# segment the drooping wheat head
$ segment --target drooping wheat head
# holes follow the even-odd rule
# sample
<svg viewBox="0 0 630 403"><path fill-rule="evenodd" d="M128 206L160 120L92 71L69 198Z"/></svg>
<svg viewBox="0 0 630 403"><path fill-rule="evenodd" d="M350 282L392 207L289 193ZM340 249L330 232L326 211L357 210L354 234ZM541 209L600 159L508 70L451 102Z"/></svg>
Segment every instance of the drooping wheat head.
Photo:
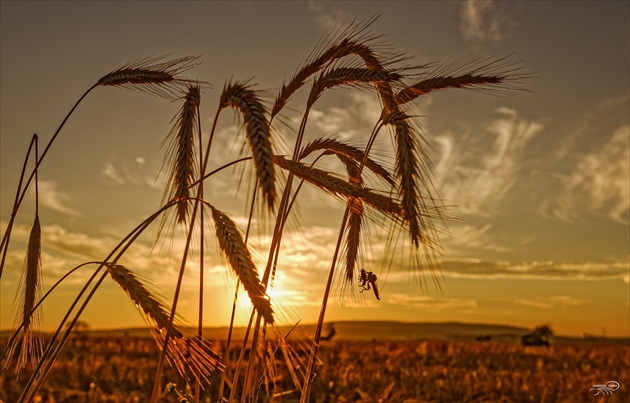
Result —
<svg viewBox="0 0 630 403"><path fill-rule="evenodd" d="M401 219L403 210L400 204L394 199L367 188L357 187L336 176L331 172L308 166L299 162L290 160L281 156L275 156L274 160L277 166L290 172L299 178L304 180L314 186L346 202L349 197L360 198L364 203L373 207L378 211L391 217L395 220Z"/></svg>
<svg viewBox="0 0 630 403"><path fill-rule="evenodd" d="M215 208L211 207L213 219L215 223L216 234L219 246L247 293L254 308L265 320L269 325L274 323L273 311L269 299L265 294L265 289L260 279L251 255L247 246L244 242L240 232L233 221L227 215Z"/></svg>
<svg viewBox="0 0 630 403"><path fill-rule="evenodd" d="M167 357L169 361L184 378L194 377L199 382L208 380L212 370L222 367L219 357L211 348L207 341L188 339L174 324L167 349ZM106 263L107 269L112 279L120 286L153 326L155 339L160 349L163 345L164 339L169 323L169 315L166 307L130 270L119 264Z"/></svg>
<svg viewBox="0 0 630 403"><path fill-rule="evenodd" d="M247 136L254 159L257 179L267 206L269 210L273 210L276 198L275 179L273 160L273 153L268 121L266 115L266 109L260 100L256 92L246 83L235 82L227 84L222 93L218 108L233 107L242 113Z"/></svg>
<svg viewBox="0 0 630 403"><path fill-rule="evenodd" d="M357 147L333 138L328 138L318 137L304 146L301 151L298 159L302 160L314 152L319 151L323 151L327 154L334 154L340 156L344 156L356 162L361 163L365 155L364 151ZM365 166L377 176L387 183L390 187L395 187L396 184L390 172L380 163L368 156L366 160ZM352 176L349 171L349 176Z"/></svg>
<svg viewBox="0 0 630 403"><path fill-rule="evenodd" d="M164 203L171 200L189 200L191 195L191 185L194 181L196 176L195 147L195 141L198 136L198 120L200 101L200 87L196 85L189 85L188 91L184 97L184 103L177 116L174 125L169 134L163 141L163 145L168 143L165 159L165 165L168 165L168 180L162 202ZM178 203L176 211L176 219L178 223L185 223L188 217L191 201L184 203ZM164 215L161 226L163 226L169 215Z"/></svg>

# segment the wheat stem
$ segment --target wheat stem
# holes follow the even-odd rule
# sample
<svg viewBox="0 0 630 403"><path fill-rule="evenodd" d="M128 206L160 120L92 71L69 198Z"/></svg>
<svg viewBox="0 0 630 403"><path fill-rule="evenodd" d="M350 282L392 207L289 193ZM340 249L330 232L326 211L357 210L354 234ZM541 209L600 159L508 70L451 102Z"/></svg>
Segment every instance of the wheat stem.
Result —
<svg viewBox="0 0 630 403"><path fill-rule="evenodd" d="M164 342L157 369L151 398L151 402L154 403L158 400L160 392L160 381L164 366L166 355L166 351L171 335L172 325L177 306L187 257L192 237L196 215L199 207L200 200L199 195L195 200L193 211L186 240L177 282L170 315L169 323L164 338ZM206 170L212 143L216 130L218 119L222 109L220 106L216 112L204 156L200 175L203 179ZM198 188L198 196L199 194L200 188Z"/></svg>
<svg viewBox="0 0 630 403"><path fill-rule="evenodd" d="M200 347L203 334L203 321L204 285L204 262L205 240L205 230L204 215L202 210L200 213L200 244L199 259L200 271L199 286L198 331L198 335L197 333ZM198 135L199 153L199 172L201 173L203 168L202 165L203 158L202 137L201 122L199 106L197 104L196 113L197 131ZM199 403L200 395L200 381L195 381L195 403ZM202 199L204 194L203 181L199 182L199 195ZM201 211L204 207L200 206Z"/></svg>
<svg viewBox="0 0 630 403"><path fill-rule="evenodd" d="M340 231L332 259L321 308L315 333L311 348L308 365L299 403L305 403L309 401L311 387L312 383L311 380L316 356L318 348L329 296L332 285L336 264L342 240L344 230L348 217L349 211L349 207L347 207L343 215Z"/></svg>

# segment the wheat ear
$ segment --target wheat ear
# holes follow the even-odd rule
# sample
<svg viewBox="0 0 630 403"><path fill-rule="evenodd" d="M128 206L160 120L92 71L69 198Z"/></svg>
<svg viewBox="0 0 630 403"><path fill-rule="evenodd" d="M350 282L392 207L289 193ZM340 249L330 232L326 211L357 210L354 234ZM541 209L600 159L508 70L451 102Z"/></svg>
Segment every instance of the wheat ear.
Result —
<svg viewBox="0 0 630 403"><path fill-rule="evenodd" d="M346 241L346 257L345 278L348 283L353 283L355 278L355 268L358 257L363 219L363 204L361 199L354 198L350 198L348 202L349 213L348 218Z"/></svg>
<svg viewBox="0 0 630 403"><path fill-rule="evenodd" d="M177 116L175 124L169 134L164 140L162 144L169 143L164 162L170 166L168 184L164 194L163 201L188 199L189 201L177 204L177 221L181 223L186 221L190 204L190 185L194 182L195 173L195 156L194 152L195 142L195 132L198 128L197 116L200 104L200 87L196 85L190 85L184 99L184 103ZM165 215L161 227L168 216Z"/></svg>
<svg viewBox="0 0 630 403"><path fill-rule="evenodd" d="M335 176L329 172L316 168L310 167L298 162L287 159L281 156L275 156L274 161L280 167L287 170L297 177L304 180L312 185L325 191L336 197L346 199L350 197L360 198L365 203L386 214L391 215L398 219L402 217L402 208L394 199L377 193L370 189L355 186Z"/></svg>
<svg viewBox="0 0 630 403"><path fill-rule="evenodd" d="M324 90L343 85L352 85L359 86L365 84L398 81L403 77L398 72L381 69L376 69L356 67L339 67L326 72L316 79L311 90L308 101L308 107L312 106L322 94Z"/></svg>
<svg viewBox="0 0 630 403"><path fill-rule="evenodd" d="M16 372L25 367L28 361L34 369L43 353L43 335L36 329L41 326L42 318L41 307L33 312L36 302L41 296L41 229L38 213L35 218L29 237L27 252L23 266L22 275L17 291L15 303L22 315L16 317L16 325L23 323L22 336L22 343L16 366ZM8 352L4 368L8 367L17 344L15 342Z"/></svg>
<svg viewBox="0 0 630 403"><path fill-rule="evenodd" d="M421 242L422 233L418 219L418 210L419 190L417 187L417 180L419 175L418 166L418 159L416 153L416 142L412 128L406 119L407 116L403 114L397 114L395 119L392 119L390 123L394 127L394 131L396 140L396 176L400 182L401 203L403 208L405 220L408 222L412 242L418 247Z"/></svg>
<svg viewBox="0 0 630 403"><path fill-rule="evenodd" d="M177 77L177 75L198 65L200 56L195 55L164 61L165 56L147 58L129 63L107 74L97 81L97 86L112 86L121 87L142 92L146 92L173 100L181 93L184 87L194 81L184 78Z"/></svg>
<svg viewBox="0 0 630 403"><path fill-rule="evenodd" d="M136 277L132 272L122 265L108 263L106 266L109 273L112 278L128 295L135 305L142 309L144 315L152 321L160 333L168 327L169 317L167 310L164 306ZM173 334L177 337L184 336L177 330L173 328Z"/></svg>
<svg viewBox="0 0 630 403"><path fill-rule="evenodd" d="M318 138L313 140L303 147L298 158L301 160L316 151L324 150L328 153L335 154L339 156L344 156L358 162L363 161L365 154L363 150L338 140L331 138ZM365 166L375 174L386 182L392 187L396 185L389 171L373 159L367 156Z"/></svg>
<svg viewBox="0 0 630 403"><path fill-rule="evenodd" d="M440 90L452 88L474 90L483 92L506 93L524 90L517 85L525 79L530 78L531 74L525 73L518 62L508 61L509 56L497 59L482 59L467 57L461 58L449 63L441 64L424 74L413 83L407 86L396 94L396 104L401 105L415 99L420 96Z"/></svg>
<svg viewBox="0 0 630 403"><path fill-rule="evenodd" d="M273 156L269 126L266 116L266 109L253 89L244 83L235 82L227 84L222 94L220 101L220 108L224 108L229 106L239 110L242 113L247 135L253 156L259 185L261 187L268 209L273 210L276 198Z"/></svg>
<svg viewBox="0 0 630 403"><path fill-rule="evenodd" d="M187 378L192 375L198 382L207 381L213 369L222 367L217 355L209 348L209 344L198 338L192 340L185 337L174 324L171 331L171 338L167 347L167 357L169 361L178 371L181 375ZM163 303L153 295L153 293L142 284L131 271L122 265L107 263L106 267L111 277L128 295L134 304L141 310L145 316L155 327L154 336L158 345L162 348L164 340L164 334L169 324L169 315Z"/></svg>
<svg viewBox="0 0 630 403"><path fill-rule="evenodd" d="M247 292L252 304L258 313L270 324L274 324L273 311L269 300L265 293L265 289L259 278L256 268L248 248L235 224L227 215L213 207L211 207L214 222L219 246L234 271Z"/></svg>
<svg viewBox="0 0 630 403"><path fill-rule="evenodd" d="M337 35L333 34L332 39L321 41L304 64L287 84L283 84L272 108L271 119L282 110L292 95L303 86L309 78L336 60L352 55L358 56L365 60L367 67L374 69L376 64L371 62L379 61L377 69L382 70L387 66L401 61L403 57L399 54L391 52L375 52L370 45L377 38L366 35L366 30L376 19L378 15L362 23L350 24Z"/></svg>

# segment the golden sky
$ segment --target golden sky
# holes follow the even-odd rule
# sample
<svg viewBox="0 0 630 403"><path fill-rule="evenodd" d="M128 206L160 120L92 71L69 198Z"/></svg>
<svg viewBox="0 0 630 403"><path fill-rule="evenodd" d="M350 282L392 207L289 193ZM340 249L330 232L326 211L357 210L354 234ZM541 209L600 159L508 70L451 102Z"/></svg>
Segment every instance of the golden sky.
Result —
<svg viewBox="0 0 630 403"><path fill-rule="evenodd" d="M0 228L5 231L24 157L33 132L47 142L71 106L100 77L130 61L157 55L183 56L202 53L202 64L185 74L213 85L202 94L202 132L207 136L225 81L252 79L271 101L323 36L336 27L382 13L369 30L391 48L413 57L409 63L449 62L464 56L483 58L509 56L535 76L522 85L527 91L501 96L457 89L438 93L417 102L418 120L430 149L437 191L458 219L448 223L438 289L428 275L425 287L406 265L381 266L384 241L375 233L361 263L379 276L381 301L366 293L343 299L337 288L327 314L327 320L456 321L511 324L528 327L548 323L558 334L626 336L630 335L629 292L630 123L629 118L630 5L626 2L472 2L1 2ZM77 263L102 259L131 229L159 208L165 178L159 174L165 150L159 147L182 103L115 88L98 88L77 108L44 162L40 174L40 217L43 229L44 291ZM299 200L299 212L287 233L273 297L282 320L315 323L344 205L306 185ZM378 99L371 91L337 90L316 104L307 127L310 136L333 136L364 145L380 111ZM166 301L172 298L182 240L154 247L156 228L152 228L124 257L129 268L149 281ZM1 282L0 329L12 326L11 309L33 215L31 195L17 219L6 266ZM95 328L143 325L142 317L114 283L104 283L82 318ZM228 324L234 283L211 244L207 263L205 320L208 327ZM207 198L241 224L247 223L247 182L237 186L238 170L227 170L206 183ZM44 308L46 329L53 329L92 271L87 268L67 279ZM237 120L227 112L220 120L213 167L234 159L240 152ZM188 266L179 312L192 323L197 319L198 264ZM262 266L269 241L261 226L250 241ZM375 146L384 153L391 146L386 136ZM292 107L301 110L304 96L296 98ZM280 132L284 142L294 141L289 132Z"/></svg>

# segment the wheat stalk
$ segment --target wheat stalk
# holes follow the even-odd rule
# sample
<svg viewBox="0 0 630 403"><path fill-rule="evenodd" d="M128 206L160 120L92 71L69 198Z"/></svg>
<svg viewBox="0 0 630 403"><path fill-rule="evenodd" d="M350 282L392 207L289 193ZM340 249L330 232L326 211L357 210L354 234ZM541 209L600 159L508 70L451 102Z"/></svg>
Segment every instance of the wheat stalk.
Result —
<svg viewBox="0 0 630 403"><path fill-rule="evenodd" d="M256 311L260 313L267 323L274 324L273 311L269 300L265 293L265 289L259 278L256 268L248 248L235 224L227 215L213 207L211 207L213 219L215 223L216 234L220 248L245 289Z"/></svg>
<svg viewBox="0 0 630 403"><path fill-rule="evenodd" d="M273 154L269 129L269 125L266 118L266 109L255 92L249 86L244 83L235 82L227 85L224 89L220 99L219 108L224 108L228 106L238 109L242 113L247 135L254 159L258 181L269 209L273 210L276 197L275 184L275 178L273 162Z"/></svg>

